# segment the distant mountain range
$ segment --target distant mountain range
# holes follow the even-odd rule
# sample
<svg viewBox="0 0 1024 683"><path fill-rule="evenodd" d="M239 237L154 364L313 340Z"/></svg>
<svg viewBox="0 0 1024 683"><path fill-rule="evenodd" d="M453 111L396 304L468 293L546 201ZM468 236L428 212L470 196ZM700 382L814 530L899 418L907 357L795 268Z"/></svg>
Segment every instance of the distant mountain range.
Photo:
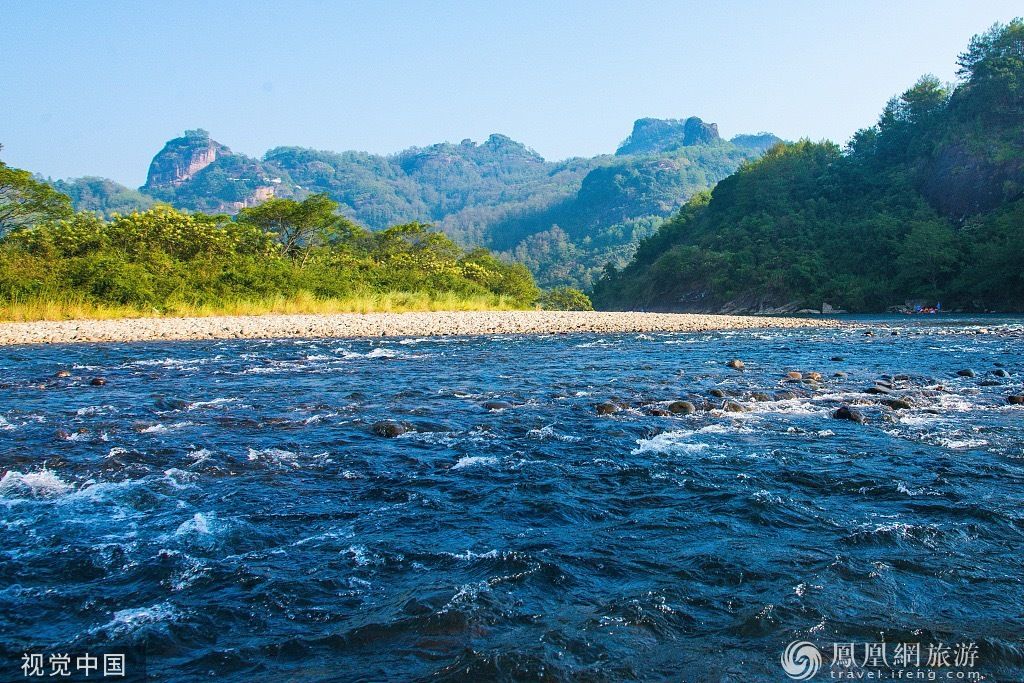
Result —
<svg viewBox="0 0 1024 683"><path fill-rule="evenodd" d="M410 221L431 222L464 246L485 246L528 264L542 285L590 286L607 262L620 267L628 261L640 240L650 235L693 194L710 187L781 140L768 133L721 139L716 125L694 117L683 120L640 119L615 154L548 162L527 146L496 133L483 142L442 143L385 156L351 151L338 153L294 147L275 147L258 159L236 153L203 130L191 130L167 143L151 162L146 183L136 191L105 179L90 177L54 182L55 187L71 196L76 208L108 214L144 208L160 201L187 210L233 213L273 197L296 198L323 191L341 204L343 213L375 230Z"/></svg>

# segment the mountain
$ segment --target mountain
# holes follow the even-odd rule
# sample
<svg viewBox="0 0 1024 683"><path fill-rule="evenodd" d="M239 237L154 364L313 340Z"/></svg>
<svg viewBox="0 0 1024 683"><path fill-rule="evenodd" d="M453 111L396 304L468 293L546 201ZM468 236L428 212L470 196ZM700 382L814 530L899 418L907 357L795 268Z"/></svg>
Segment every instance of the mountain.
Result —
<svg viewBox="0 0 1024 683"><path fill-rule="evenodd" d="M1024 20L1018 19L975 37L959 60L959 82L951 87L928 75L886 105L877 123L856 133L845 149L829 142L779 145L694 199L639 247L633 260L621 271L609 269L593 289L594 305L605 308L756 312L832 306L867 312L939 302L947 309L1024 311Z"/></svg>
<svg viewBox="0 0 1024 683"><path fill-rule="evenodd" d="M138 193L105 180L101 188L93 178L62 182L64 189L75 201L76 208L104 212L129 210L159 201L187 210L233 213L274 197L302 198L313 193L326 193L340 204L342 213L374 230L412 221L431 222L463 246L484 246L529 264L542 285L590 286L607 262L624 265L641 239L648 236L693 193L709 187L780 140L769 134L745 135L724 141L716 125L692 116L684 120L640 119L615 154L550 162L525 145L497 133L482 142L441 143L385 156L352 151L339 153L295 147L276 147L257 159L236 153L199 128L167 142L151 163L145 184Z"/></svg>

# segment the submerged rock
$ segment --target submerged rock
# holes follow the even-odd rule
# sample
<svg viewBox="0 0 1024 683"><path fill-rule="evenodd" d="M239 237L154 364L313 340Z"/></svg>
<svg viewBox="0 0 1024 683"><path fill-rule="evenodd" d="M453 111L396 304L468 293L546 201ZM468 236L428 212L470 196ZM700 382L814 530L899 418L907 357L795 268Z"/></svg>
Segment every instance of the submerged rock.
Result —
<svg viewBox="0 0 1024 683"><path fill-rule="evenodd" d="M508 409L513 407L513 405L506 401L495 400L482 403L483 408L489 411L496 411Z"/></svg>
<svg viewBox="0 0 1024 683"><path fill-rule="evenodd" d="M1010 376L1010 373L1004 369L1001 368L991 371L992 375L1005 378Z"/></svg>
<svg viewBox="0 0 1024 683"><path fill-rule="evenodd" d="M803 377L802 373L798 371L788 371L787 374L787 378L793 380L801 380Z"/></svg>
<svg viewBox="0 0 1024 683"><path fill-rule="evenodd" d="M733 401L725 401L723 405L723 410L730 412L745 412L746 408L741 404L737 402Z"/></svg>
<svg viewBox="0 0 1024 683"><path fill-rule="evenodd" d="M620 412L621 408L620 406L614 403L605 401L597 404L594 406L598 415L608 415Z"/></svg>
<svg viewBox="0 0 1024 683"><path fill-rule="evenodd" d="M855 422L859 424L864 424L866 420L862 413L848 406L843 405L833 412L833 418L851 421Z"/></svg>
<svg viewBox="0 0 1024 683"><path fill-rule="evenodd" d="M54 377L59 378L67 378L71 376L71 372L69 370L63 369L55 373Z"/></svg>
<svg viewBox="0 0 1024 683"><path fill-rule="evenodd" d="M725 364L732 369L739 370L744 370L745 366L744 361L737 359L732 359Z"/></svg>
<svg viewBox="0 0 1024 683"><path fill-rule="evenodd" d="M106 378L99 377L95 377L90 380L89 384L92 386L104 386L107 382Z"/></svg>
<svg viewBox="0 0 1024 683"><path fill-rule="evenodd" d="M1007 402L1012 405L1024 405L1024 395L1011 395L1007 397Z"/></svg>
<svg viewBox="0 0 1024 683"><path fill-rule="evenodd" d="M412 430L412 425L406 422L402 422L390 420L383 420L375 423L371 426L372 432L377 435L388 438L393 438Z"/></svg>
<svg viewBox="0 0 1024 683"><path fill-rule="evenodd" d="M974 370L967 368L956 371L956 375L963 377L967 377L972 378L976 376L976 374Z"/></svg>
<svg viewBox="0 0 1024 683"><path fill-rule="evenodd" d="M714 388L709 391L710 395L717 398L723 398L727 395L725 391L720 389Z"/></svg>

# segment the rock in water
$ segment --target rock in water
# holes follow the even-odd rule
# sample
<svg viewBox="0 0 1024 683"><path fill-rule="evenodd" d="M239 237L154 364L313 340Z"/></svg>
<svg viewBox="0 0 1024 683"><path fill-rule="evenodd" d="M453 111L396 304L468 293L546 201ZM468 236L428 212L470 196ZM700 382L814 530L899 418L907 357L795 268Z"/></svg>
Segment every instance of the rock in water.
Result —
<svg viewBox="0 0 1024 683"><path fill-rule="evenodd" d="M962 369L957 371L956 374L959 376L972 378L976 376L975 370L969 369Z"/></svg>
<svg viewBox="0 0 1024 683"><path fill-rule="evenodd" d="M496 411L508 409L513 407L511 403L504 401L487 401L482 404L482 407L489 411Z"/></svg>
<svg viewBox="0 0 1024 683"><path fill-rule="evenodd" d="M375 435L389 438L393 438L412 430L411 424L390 420L377 421L372 425L371 429Z"/></svg>
<svg viewBox="0 0 1024 683"><path fill-rule="evenodd" d="M797 380L801 380L803 377L802 373L798 371L790 371L786 373L788 379Z"/></svg>
<svg viewBox="0 0 1024 683"><path fill-rule="evenodd" d="M859 424L863 424L866 422L866 418L860 412L845 405L843 405L833 412L833 417L836 419L846 420L855 422Z"/></svg>
<svg viewBox="0 0 1024 683"><path fill-rule="evenodd" d="M105 378L100 377L96 377L90 380L90 386L104 386L107 382Z"/></svg>
<svg viewBox="0 0 1024 683"><path fill-rule="evenodd" d="M881 400L881 403L895 410L900 410L909 409L913 407L911 403L903 399L897 398L889 398Z"/></svg>
<svg viewBox="0 0 1024 683"><path fill-rule="evenodd" d="M1012 405L1024 405L1024 395L1012 395L1007 397L1007 402Z"/></svg>
<svg viewBox="0 0 1024 683"><path fill-rule="evenodd" d="M668 405L668 411L674 414L692 414L696 411L696 407L691 401L675 401Z"/></svg>
<svg viewBox="0 0 1024 683"><path fill-rule="evenodd" d="M733 369L742 371L745 367L744 361L737 359L733 359L728 361L726 365Z"/></svg>
<svg viewBox="0 0 1024 683"><path fill-rule="evenodd" d="M1004 369L1000 369L992 370L992 374L995 376L1004 378L1009 377L1009 372Z"/></svg>
<svg viewBox="0 0 1024 683"><path fill-rule="evenodd" d="M723 405L723 409L728 412L745 412L746 408L741 404L737 402L733 401L726 401Z"/></svg>
<svg viewBox="0 0 1024 683"><path fill-rule="evenodd" d="M595 408L598 415L607 415L619 412L622 409L617 405L611 402L607 402L596 403Z"/></svg>
<svg viewBox="0 0 1024 683"><path fill-rule="evenodd" d="M720 389L714 388L709 391L710 395L717 398L724 398L726 395L725 391Z"/></svg>

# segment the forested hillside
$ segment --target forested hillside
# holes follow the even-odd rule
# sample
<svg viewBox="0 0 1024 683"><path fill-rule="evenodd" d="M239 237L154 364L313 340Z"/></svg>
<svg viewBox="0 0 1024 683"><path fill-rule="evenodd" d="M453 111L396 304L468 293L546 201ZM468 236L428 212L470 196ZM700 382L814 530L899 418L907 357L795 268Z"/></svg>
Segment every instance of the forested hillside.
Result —
<svg viewBox="0 0 1024 683"><path fill-rule="evenodd" d="M170 141L153 159L145 185L138 192L98 178L58 181L57 187L74 199L76 209L109 214L148 207L156 200L191 211L236 213L272 197L298 199L321 192L338 202L344 215L374 230L412 221L432 223L465 247L485 246L528 264L543 285L590 285L607 261L625 265L640 239L648 236L693 193L707 188L779 140L770 134L742 135L728 141L720 138L716 126L692 117L685 120L640 119L616 154L549 162L524 145L497 133L478 145L470 140L409 149L389 157L359 152L328 152L295 147L277 147L258 159L236 153L198 128Z"/></svg>
<svg viewBox="0 0 1024 683"><path fill-rule="evenodd" d="M633 261L622 271L610 267L592 291L596 306L608 308L760 311L778 309L822 308L823 303L855 311L882 311L894 306L940 303L947 309L1024 311L1024 22L1018 19L975 37L959 61L959 82L949 86L928 75L886 105L877 123L856 133L844 149L830 142L781 144L719 183L711 193L699 194L640 247Z"/></svg>

